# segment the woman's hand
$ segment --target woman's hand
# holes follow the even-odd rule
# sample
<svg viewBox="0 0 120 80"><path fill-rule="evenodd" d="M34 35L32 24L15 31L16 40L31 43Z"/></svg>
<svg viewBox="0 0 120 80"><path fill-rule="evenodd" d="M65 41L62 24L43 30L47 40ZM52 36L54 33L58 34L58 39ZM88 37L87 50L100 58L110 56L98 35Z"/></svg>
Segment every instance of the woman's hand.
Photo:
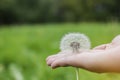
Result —
<svg viewBox="0 0 120 80"><path fill-rule="evenodd" d="M111 43L107 44L105 44L98 46L93 49L89 51L83 51L77 54L71 53L73 52L66 50L68 51L63 51L58 53L58 54L50 56L46 59L48 66L52 67L53 69L58 67L62 67L71 66L85 69L90 71L97 72L120 72L120 61L119 63L120 59L120 36L117 36L117 37L113 39Z"/></svg>

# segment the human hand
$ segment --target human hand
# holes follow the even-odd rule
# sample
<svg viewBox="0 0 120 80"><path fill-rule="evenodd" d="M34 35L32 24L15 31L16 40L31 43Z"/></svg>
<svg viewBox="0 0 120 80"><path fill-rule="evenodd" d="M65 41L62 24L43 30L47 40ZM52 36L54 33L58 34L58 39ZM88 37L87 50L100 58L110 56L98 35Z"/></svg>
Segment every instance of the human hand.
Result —
<svg viewBox="0 0 120 80"><path fill-rule="evenodd" d="M89 57L93 55L91 54L94 53L98 52L98 53L102 51L95 51L97 50L93 51L92 50L90 51L84 51L80 53L77 54L73 53L72 52L72 51L67 50L65 51L59 52L58 54L49 56L46 60L48 65L49 66L54 69L54 68L61 67L71 66L75 67L84 68L85 66L83 65L87 65L85 64L89 65L89 62L90 60L86 62L86 58L87 60L89 55Z"/></svg>
<svg viewBox="0 0 120 80"><path fill-rule="evenodd" d="M120 50L120 46L119 46L116 48L104 50L92 50L83 52L79 54L78 52L78 54L74 54L70 51L63 51L58 54L50 56L46 59L48 66L49 66L54 69L60 67L72 66L73 67L81 68L94 72L120 72L120 67L119 69L120 65L119 61L120 59L119 55Z"/></svg>
<svg viewBox="0 0 120 80"><path fill-rule="evenodd" d="M73 57L75 57L75 55L71 52L73 51L63 51L61 52L57 53L59 54L52 55L46 58L48 59L46 59L48 66L51 66L53 68L61 67L65 66L69 66L72 65L67 63L71 62Z"/></svg>
<svg viewBox="0 0 120 80"><path fill-rule="evenodd" d="M58 54L50 56L46 59L48 65L52 67L53 69L59 67L63 67L70 66L82 68L86 69L90 71L97 72L120 72L120 62L119 64L120 58L120 43L119 39L120 41L120 36L117 36L117 37L113 39L111 43L107 44L105 44L98 46L91 50L87 51L83 51L77 54L72 53L72 51L63 51L58 53Z"/></svg>

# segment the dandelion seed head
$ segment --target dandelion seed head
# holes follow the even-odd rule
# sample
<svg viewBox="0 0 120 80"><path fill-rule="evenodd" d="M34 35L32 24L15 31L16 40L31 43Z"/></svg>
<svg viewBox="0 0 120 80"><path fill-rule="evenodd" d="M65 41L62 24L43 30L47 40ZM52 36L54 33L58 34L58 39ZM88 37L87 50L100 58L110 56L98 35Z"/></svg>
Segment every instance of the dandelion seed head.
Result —
<svg viewBox="0 0 120 80"><path fill-rule="evenodd" d="M66 34L62 39L60 44L60 48L62 51L65 50L72 50L71 44L74 43L74 42L79 44L78 48L81 49L90 49L91 46L89 38L85 35L80 33L68 33L70 34Z"/></svg>

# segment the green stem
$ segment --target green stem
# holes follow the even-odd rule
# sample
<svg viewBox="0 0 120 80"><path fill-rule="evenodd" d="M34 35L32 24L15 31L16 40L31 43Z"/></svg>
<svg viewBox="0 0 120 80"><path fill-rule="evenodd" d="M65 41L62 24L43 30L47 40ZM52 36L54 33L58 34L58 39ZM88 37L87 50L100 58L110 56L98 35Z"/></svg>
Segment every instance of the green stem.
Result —
<svg viewBox="0 0 120 80"><path fill-rule="evenodd" d="M76 68L76 80L80 80L79 77L79 68Z"/></svg>
<svg viewBox="0 0 120 80"><path fill-rule="evenodd" d="M79 53L80 43L76 42L72 42L71 44L72 50L73 48L73 53ZM77 79L75 80L79 80L79 68L76 68L76 77Z"/></svg>

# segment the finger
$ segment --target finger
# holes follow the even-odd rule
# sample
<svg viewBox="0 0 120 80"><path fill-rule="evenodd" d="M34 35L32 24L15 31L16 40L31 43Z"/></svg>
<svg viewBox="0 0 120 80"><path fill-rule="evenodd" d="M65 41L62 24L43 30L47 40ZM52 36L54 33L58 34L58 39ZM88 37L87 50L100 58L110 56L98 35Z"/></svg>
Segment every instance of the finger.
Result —
<svg viewBox="0 0 120 80"><path fill-rule="evenodd" d="M103 45L98 46L92 49L95 50L105 49L107 44L103 44Z"/></svg>
<svg viewBox="0 0 120 80"><path fill-rule="evenodd" d="M68 63L67 58L61 58L56 60L51 64L51 68L56 69L54 68L60 67L64 67L68 66L67 61Z"/></svg>
<svg viewBox="0 0 120 80"><path fill-rule="evenodd" d="M59 55L60 55L61 52L58 53L47 57L46 60L47 61L51 58L53 58Z"/></svg>
<svg viewBox="0 0 120 80"><path fill-rule="evenodd" d="M64 55L62 56L72 54L72 52L68 50L63 50L65 51L62 51L54 55L52 55L46 58L46 62L47 61L51 58L55 58L53 57Z"/></svg>
<svg viewBox="0 0 120 80"><path fill-rule="evenodd" d="M52 55L47 57L46 60L47 61L52 58L56 57L58 55L56 54L57 55Z"/></svg>
<svg viewBox="0 0 120 80"><path fill-rule="evenodd" d="M47 61L51 59L52 58L60 58L71 55L72 54L57 54L55 55L50 56L45 60Z"/></svg>
<svg viewBox="0 0 120 80"><path fill-rule="evenodd" d="M51 66L52 62L56 59L55 58L51 58L53 59L50 59L47 61L47 65L50 66Z"/></svg>
<svg viewBox="0 0 120 80"><path fill-rule="evenodd" d="M53 56L52 57L51 55L47 61L47 65L50 66L52 66L50 65L54 62L52 61L58 60L64 57L66 57L66 54L58 54Z"/></svg>

